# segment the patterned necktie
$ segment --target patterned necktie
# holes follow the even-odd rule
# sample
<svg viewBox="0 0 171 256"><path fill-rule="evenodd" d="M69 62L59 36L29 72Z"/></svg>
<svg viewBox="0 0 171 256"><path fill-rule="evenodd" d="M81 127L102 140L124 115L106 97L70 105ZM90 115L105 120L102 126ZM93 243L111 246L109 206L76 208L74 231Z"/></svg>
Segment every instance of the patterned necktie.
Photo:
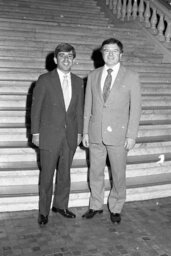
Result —
<svg viewBox="0 0 171 256"><path fill-rule="evenodd" d="M67 110L70 102L70 99L69 86L67 75L64 75L63 81L62 84L63 93L65 105L66 110Z"/></svg>
<svg viewBox="0 0 171 256"><path fill-rule="evenodd" d="M107 71L108 73L105 80L103 90L103 98L105 103L110 93L110 89L112 81L112 75L111 74L113 70L112 69L108 69Z"/></svg>

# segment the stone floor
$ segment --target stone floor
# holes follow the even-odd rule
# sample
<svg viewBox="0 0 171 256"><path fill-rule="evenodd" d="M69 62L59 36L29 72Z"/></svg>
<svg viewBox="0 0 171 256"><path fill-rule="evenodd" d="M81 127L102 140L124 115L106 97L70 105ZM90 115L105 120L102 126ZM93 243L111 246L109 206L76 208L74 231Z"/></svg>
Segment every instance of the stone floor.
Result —
<svg viewBox="0 0 171 256"><path fill-rule="evenodd" d="M171 197L163 199L126 203L122 215L122 221L119 225L111 223L106 206L103 214L95 217L90 220L85 220L80 217L87 209L83 207L71 209L77 214L77 219L67 219L57 214L51 213L49 217L49 222L45 227L41 228L37 223L37 211L2 213L0 215L0 256L74 256L136 256L171 256Z"/></svg>

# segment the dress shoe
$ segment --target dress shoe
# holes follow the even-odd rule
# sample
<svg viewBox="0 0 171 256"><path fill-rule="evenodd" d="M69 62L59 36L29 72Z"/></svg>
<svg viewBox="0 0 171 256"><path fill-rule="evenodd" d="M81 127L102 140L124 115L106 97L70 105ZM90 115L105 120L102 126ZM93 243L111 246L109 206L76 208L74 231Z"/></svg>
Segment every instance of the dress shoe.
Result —
<svg viewBox="0 0 171 256"><path fill-rule="evenodd" d="M46 225L48 222L48 216L43 216L45 215L40 214L38 220L39 225Z"/></svg>
<svg viewBox="0 0 171 256"><path fill-rule="evenodd" d="M88 219L93 218L96 214L100 214L103 213L103 210L97 210L89 209L86 213L82 215L82 218L87 218Z"/></svg>
<svg viewBox="0 0 171 256"><path fill-rule="evenodd" d="M60 213L61 215L67 218L76 218L76 215L72 212L67 209L61 209L54 207L52 207L52 211L56 213Z"/></svg>
<svg viewBox="0 0 171 256"><path fill-rule="evenodd" d="M119 224L121 221L121 214L119 213L112 213L111 211L110 216L111 220L114 224L115 223Z"/></svg>

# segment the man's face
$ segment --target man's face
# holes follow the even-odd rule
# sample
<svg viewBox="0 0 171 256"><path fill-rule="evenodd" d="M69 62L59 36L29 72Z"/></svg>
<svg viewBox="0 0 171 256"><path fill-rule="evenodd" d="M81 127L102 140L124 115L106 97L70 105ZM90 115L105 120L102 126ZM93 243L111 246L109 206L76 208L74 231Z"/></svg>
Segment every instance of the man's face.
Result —
<svg viewBox="0 0 171 256"><path fill-rule="evenodd" d="M59 52L57 56L58 57L54 57L54 60L57 65L58 68L65 73L68 73L70 71L73 64L74 59L72 51L68 52Z"/></svg>
<svg viewBox="0 0 171 256"><path fill-rule="evenodd" d="M118 63L119 63L122 55L122 53L120 53L120 49L117 44L107 44L103 46L102 53L103 58L105 63L108 67L112 67Z"/></svg>

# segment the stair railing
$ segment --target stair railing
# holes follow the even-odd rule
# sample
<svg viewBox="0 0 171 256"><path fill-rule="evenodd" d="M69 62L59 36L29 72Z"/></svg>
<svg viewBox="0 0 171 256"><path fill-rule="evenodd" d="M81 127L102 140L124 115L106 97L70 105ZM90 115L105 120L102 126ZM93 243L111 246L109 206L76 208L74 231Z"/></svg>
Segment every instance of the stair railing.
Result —
<svg viewBox="0 0 171 256"><path fill-rule="evenodd" d="M146 28L150 30L151 33L157 37L159 41L168 44L171 42L171 12L163 5L157 0L105 0L110 9L112 10L113 14L115 14L117 18L123 21L128 20L126 21L138 19Z"/></svg>

